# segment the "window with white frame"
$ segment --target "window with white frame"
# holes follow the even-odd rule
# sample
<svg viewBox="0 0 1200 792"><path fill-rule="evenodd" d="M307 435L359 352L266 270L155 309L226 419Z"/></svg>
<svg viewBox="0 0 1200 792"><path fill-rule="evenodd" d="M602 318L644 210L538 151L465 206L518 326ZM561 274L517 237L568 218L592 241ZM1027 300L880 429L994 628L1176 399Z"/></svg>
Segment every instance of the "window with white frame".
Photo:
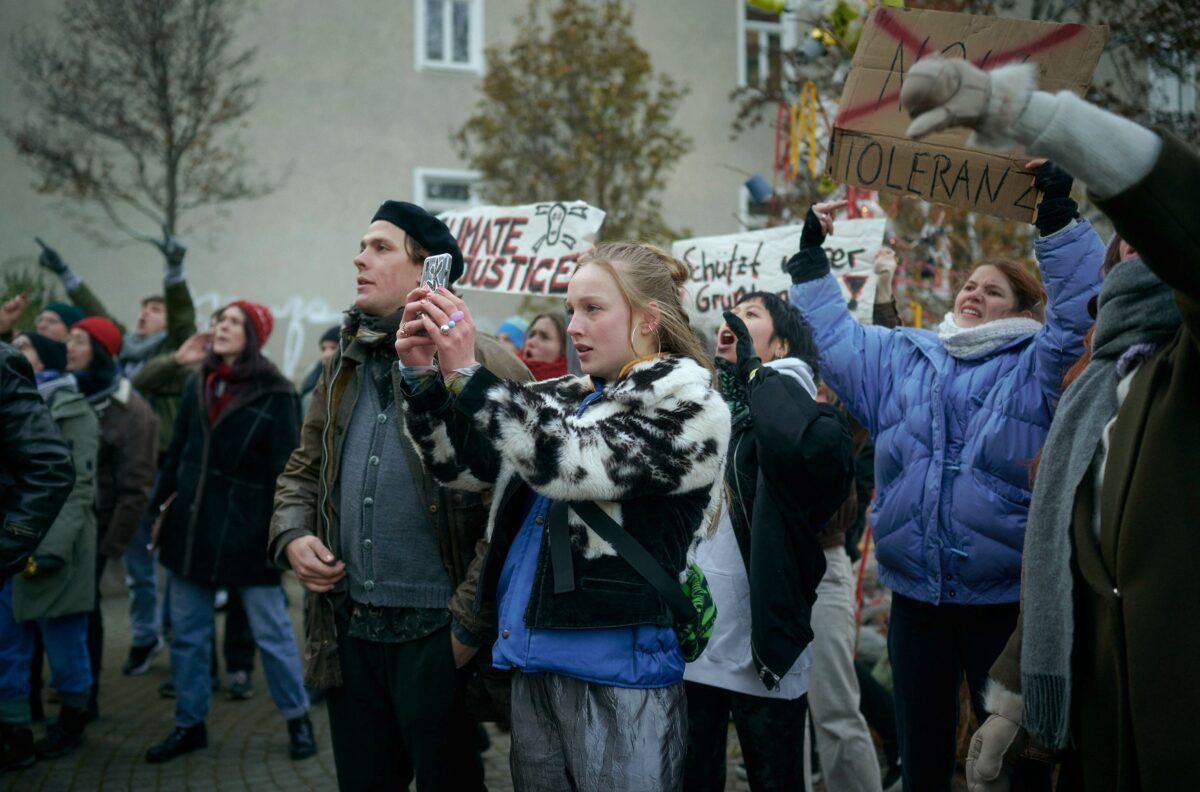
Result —
<svg viewBox="0 0 1200 792"><path fill-rule="evenodd" d="M480 177L479 172L474 171L426 168L416 168L414 175L414 199L416 203L435 215L445 211L478 205L479 201L475 194L475 185Z"/></svg>
<svg viewBox="0 0 1200 792"><path fill-rule="evenodd" d="M433 69L444 69L482 72L483 0L415 0L416 62L418 70Z"/></svg>
<svg viewBox="0 0 1200 792"><path fill-rule="evenodd" d="M742 87L759 87L771 90L779 90L782 81L784 52L794 46L795 26L794 20L785 13L776 13L752 7L744 1L739 3L739 45L738 84Z"/></svg>
<svg viewBox="0 0 1200 792"><path fill-rule="evenodd" d="M1195 112L1197 93L1195 62L1185 61L1178 72L1153 62L1148 64L1149 74L1148 108L1152 113L1166 115L1187 115Z"/></svg>

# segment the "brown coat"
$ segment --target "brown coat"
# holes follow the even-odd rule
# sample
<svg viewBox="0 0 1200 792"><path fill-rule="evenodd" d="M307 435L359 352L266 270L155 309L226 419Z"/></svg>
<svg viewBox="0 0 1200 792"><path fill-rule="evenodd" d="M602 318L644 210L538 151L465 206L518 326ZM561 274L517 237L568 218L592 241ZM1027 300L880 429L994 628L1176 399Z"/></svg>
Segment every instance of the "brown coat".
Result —
<svg viewBox="0 0 1200 792"><path fill-rule="evenodd" d="M154 483L159 447L159 419L148 403L134 391L129 380L122 377L115 392L93 405L100 419L101 440L96 473L96 507L100 538L99 553L106 557L120 557L140 526Z"/></svg>
<svg viewBox="0 0 1200 792"><path fill-rule="evenodd" d="M1092 534L1092 480L1088 475L1076 494L1072 536L1075 601L1072 673L1072 739L1076 754L1069 758L1064 778L1088 790L1200 789L1200 767L1188 749L1188 727L1200 709L1200 687L1194 681L1200 662L1200 611L1196 605L1195 540L1200 519L1200 489L1194 482L1200 450L1200 156L1169 133L1163 133L1163 150L1152 172L1136 186L1098 204L1150 268L1175 290L1183 324L1177 335L1139 368L1113 427L1100 502L1100 542ZM1020 626L990 674L1011 690L1019 690Z"/></svg>
<svg viewBox="0 0 1200 792"><path fill-rule="evenodd" d="M337 557L340 553L340 526L335 496L342 442L358 396L366 350L356 341L343 339L342 350L330 359L320 377L301 430L300 447L293 453L277 483L274 512L269 533L269 556L282 569L290 568L284 550L289 542L304 535L316 535ZM485 642L493 629L486 613L476 616L474 609L476 583L487 546L484 539L491 495L445 489L424 472L420 459L406 436L400 435L421 501L440 540L443 564L457 588L449 604L452 615L462 626ZM306 624L305 665L306 685L319 688L341 685L341 671L337 653L335 610L346 594L343 580L330 594L313 595ZM503 378L529 382L531 375L519 360L490 336L476 336L476 360ZM392 367L394 379L400 379L398 367Z"/></svg>

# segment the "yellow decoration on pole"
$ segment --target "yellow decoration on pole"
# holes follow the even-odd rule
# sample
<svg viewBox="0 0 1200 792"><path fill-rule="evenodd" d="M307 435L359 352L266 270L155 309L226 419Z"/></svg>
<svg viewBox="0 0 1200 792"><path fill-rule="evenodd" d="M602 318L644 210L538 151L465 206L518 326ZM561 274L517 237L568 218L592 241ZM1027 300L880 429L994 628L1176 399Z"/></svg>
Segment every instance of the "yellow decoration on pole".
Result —
<svg viewBox="0 0 1200 792"><path fill-rule="evenodd" d="M911 305L914 327L919 328L923 328L922 319L922 308L921 304L912 300Z"/></svg>
<svg viewBox="0 0 1200 792"><path fill-rule="evenodd" d="M789 163L793 173L798 173L800 155L799 146L802 134L806 139L807 147L807 165L810 176L815 179L818 174L816 130L819 106L817 85L809 79L802 87L798 102L792 105Z"/></svg>

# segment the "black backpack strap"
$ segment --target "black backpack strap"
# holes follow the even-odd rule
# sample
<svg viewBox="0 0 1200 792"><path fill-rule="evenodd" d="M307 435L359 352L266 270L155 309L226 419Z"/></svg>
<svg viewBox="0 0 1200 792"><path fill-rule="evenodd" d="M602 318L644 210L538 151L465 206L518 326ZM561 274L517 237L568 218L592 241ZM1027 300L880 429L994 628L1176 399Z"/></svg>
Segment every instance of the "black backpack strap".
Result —
<svg viewBox="0 0 1200 792"><path fill-rule="evenodd" d="M566 501L551 501L548 511L548 530L549 548L554 578L554 594L566 593L575 590L574 569L570 548L570 541Z"/></svg>
<svg viewBox="0 0 1200 792"><path fill-rule="evenodd" d="M680 585L645 548L593 501L573 501L568 504L587 524L595 532L612 546L618 555L649 583L666 602L673 613L677 622L693 622L697 615L695 607ZM558 564L555 558L556 580Z"/></svg>

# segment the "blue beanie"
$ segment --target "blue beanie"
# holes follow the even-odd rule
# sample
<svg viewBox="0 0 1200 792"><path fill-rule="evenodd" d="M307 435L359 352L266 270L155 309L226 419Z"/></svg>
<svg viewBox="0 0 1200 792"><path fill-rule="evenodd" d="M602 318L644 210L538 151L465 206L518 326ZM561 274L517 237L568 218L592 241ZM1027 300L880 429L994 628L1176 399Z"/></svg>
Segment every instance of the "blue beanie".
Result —
<svg viewBox="0 0 1200 792"><path fill-rule="evenodd" d="M529 324L528 320L520 316L514 315L505 319L499 326L496 332L497 336L503 332L512 343L520 349L523 349L525 342L525 333Z"/></svg>
<svg viewBox="0 0 1200 792"><path fill-rule="evenodd" d="M84 312L78 308L66 303L56 301L48 303L43 310L52 312L58 315L68 328L85 318Z"/></svg>

